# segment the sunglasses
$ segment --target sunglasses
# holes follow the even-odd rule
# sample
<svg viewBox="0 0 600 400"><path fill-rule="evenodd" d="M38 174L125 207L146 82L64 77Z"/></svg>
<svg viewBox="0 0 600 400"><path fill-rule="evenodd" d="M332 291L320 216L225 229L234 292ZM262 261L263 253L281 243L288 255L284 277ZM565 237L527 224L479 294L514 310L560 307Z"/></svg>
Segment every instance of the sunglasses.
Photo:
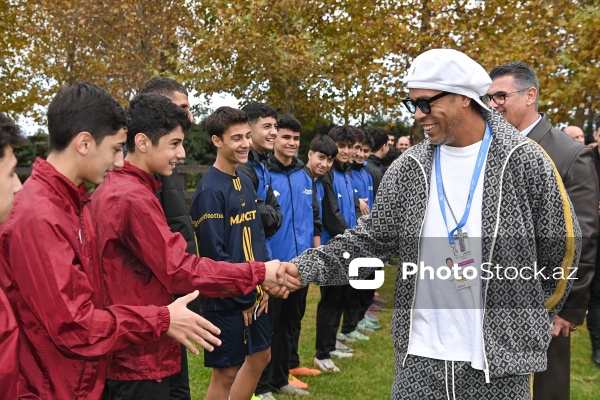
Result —
<svg viewBox="0 0 600 400"><path fill-rule="evenodd" d="M417 107L425 114L429 114L431 111L431 104L432 102L452 93L448 92L443 92L430 98L413 100L408 97L402 100L403 103L411 114L415 114Z"/></svg>

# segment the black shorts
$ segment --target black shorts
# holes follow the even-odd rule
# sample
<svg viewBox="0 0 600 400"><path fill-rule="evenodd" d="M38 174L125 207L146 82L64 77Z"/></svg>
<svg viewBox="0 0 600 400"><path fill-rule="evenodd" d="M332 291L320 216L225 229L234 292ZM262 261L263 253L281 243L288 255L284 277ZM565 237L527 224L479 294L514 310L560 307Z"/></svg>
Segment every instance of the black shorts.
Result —
<svg viewBox="0 0 600 400"><path fill-rule="evenodd" d="M203 317L212 323L220 329L221 333L218 337L222 342L221 346L215 346L212 352L204 350L204 366L211 368L227 368L236 366L240 366L244 363L246 355L250 355L270 348L271 344L271 330L268 315L263 312L248 328L244 324L244 319L241 310L233 311L203 311Z"/></svg>
<svg viewBox="0 0 600 400"><path fill-rule="evenodd" d="M102 400L128 400L133 399L156 400L161 400L173 398L170 393L171 385L171 377L167 377L160 380L107 380L103 394Z"/></svg>

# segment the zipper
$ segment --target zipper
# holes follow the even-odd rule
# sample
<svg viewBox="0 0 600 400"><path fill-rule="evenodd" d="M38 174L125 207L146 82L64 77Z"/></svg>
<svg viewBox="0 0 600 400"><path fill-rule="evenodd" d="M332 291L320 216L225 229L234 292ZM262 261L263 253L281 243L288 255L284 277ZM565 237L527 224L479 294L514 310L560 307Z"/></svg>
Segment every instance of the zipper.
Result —
<svg viewBox="0 0 600 400"><path fill-rule="evenodd" d="M296 233L295 224L295 218L294 203L293 199L292 199L293 195L293 191L290 178L291 172L292 171L287 171L285 172L284 172L287 178L290 192L291 208L291 212L292 216L291 220L292 224L292 229L294 237L295 249L296 249L295 254L297 258L298 254L298 246Z"/></svg>
<svg viewBox="0 0 600 400"><path fill-rule="evenodd" d="M511 150L506 159L502 168L500 176L498 203L496 218L496 224L493 236L488 263L492 263L494 249L498 231L500 218L500 208L502 201L502 189L504 177L504 173L509 160L515 150L525 145L527 141L518 145ZM485 328L484 324L486 311L487 291L488 291L489 280L486 280L485 287L483 294L482 313L482 347L484 359L484 366L485 383L490 384L490 377L489 364L486 352L485 337Z"/></svg>
<svg viewBox="0 0 600 400"><path fill-rule="evenodd" d="M409 323L409 336L405 356L402 362L402 366L405 367L405 362L407 358L411 340L412 332L412 327L413 311L416 298L417 284L419 278L415 277L415 282L412 301L411 304ZM427 193L429 193L429 180L426 175L424 168L422 165L414 156L410 155L409 157L414 159L421 169L425 178L424 181L426 185ZM427 200L425 211L423 215L423 219L421 223L419 234L419 238L421 238L423 228L428 206L428 202ZM420 243L418 247L417 258L417 262L420 257Z"/></svg>

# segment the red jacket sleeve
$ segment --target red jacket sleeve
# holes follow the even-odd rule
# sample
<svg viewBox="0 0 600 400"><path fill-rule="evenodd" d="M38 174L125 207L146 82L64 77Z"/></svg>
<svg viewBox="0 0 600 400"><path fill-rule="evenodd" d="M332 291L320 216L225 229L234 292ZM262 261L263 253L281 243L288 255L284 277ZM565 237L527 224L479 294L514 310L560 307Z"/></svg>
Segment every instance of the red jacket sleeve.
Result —
<svg viewBox="0 0 600 400"><path fill-rule="evenodd" d="M17 355L18 337L19 333L16 320L11 307L2 289L0 289L0 384L0 388L2 388L2 393L0 393L0 398L15 399L18 397L17 389L18 387L19 375Z"/></svg>
<svg viewBox="0 0 600 400"><path fill-rule="evenodd" d="M46 330L54 344L65 354L91 357L103 355L115 350L134 344L157 340L162 332L166 332L170 323L169 312L166 307L149 306L145 307L123 306L111 306L101 309L96 308L92 301L94 290L102 290L92 287L81 262L81 256L78 251L80 238L74 233L68 221L58 221L54 222L44 219L40 220L38 212L37 218L30 217L28 221L23 220L16 223L10 237L5 244L8 265L23 301Z"/></svg>
<svg viewBox="0 0 600 400"><path fill-rule="evenodd" d="M191 255L186 252L187 243L181 234L171 232L159 203L154 196L150 202L131 196L119 198L119 216L122 220L121 239L124 244L145 266L149 268L171 294L184 293L199 290L200 296L212 298L241 296L253 291L256 286L265 280L265 263L251 261L244 263L217 262L207 258Z"/></svg>

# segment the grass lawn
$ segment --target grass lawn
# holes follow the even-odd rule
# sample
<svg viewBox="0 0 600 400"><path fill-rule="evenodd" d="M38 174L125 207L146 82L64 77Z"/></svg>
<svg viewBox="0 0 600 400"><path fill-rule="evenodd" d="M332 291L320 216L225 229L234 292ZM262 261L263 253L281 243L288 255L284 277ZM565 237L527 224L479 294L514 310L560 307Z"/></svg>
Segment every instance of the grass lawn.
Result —
<svg viewBox="0 0 600 400"><path fill-rule="evenodd" d="M336 374L322 374L316 377L305 377L304 381L309 384L311 395L302 399L337 400L342 399L351 400L360 398L369 399L389 399L394 373L394 364L393 347L390 331L391 310L385 310L378 313L383 328L371 335L371 341L351 344L355 350L354 357L342 360L333 359L342 371ZM571 400L587 400L600 399L600 370L593 365L590 359L590 342L587 330L583 326L573 333L572 347L571 386ZM314 355L316 309L320 294L318 287L311 285L308 296L306 314L304 318L300 344L300 356L304 366L311 366ZM210 379L211 370L203 367L203 355L194 356L190 352L188 356L192 399L203 399ZM388 301L387 306L392 307L393 293L397 268L387 266L385 283L379 291L382 297ZM297 399L297 397L275 394L278 399L286 400Z"/></svg>

